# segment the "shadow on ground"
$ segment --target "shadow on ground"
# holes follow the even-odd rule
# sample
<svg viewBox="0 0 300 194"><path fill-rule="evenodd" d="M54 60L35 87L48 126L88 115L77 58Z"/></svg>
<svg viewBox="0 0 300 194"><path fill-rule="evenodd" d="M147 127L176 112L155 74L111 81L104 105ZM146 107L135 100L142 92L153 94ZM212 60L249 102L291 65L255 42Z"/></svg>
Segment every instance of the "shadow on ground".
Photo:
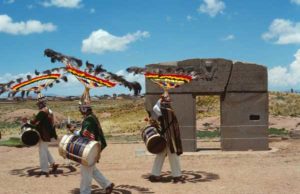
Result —
<svg viewBox="0 0 300 194"><path fill-rule="evenodd" d="M112 192L112 194L127 194L138 193L136 192L143 194L151 194L155 193L149 190L151 189L148 188L131 185L117 185L119 186L115 186ZM91 194L105 194L105 190L100 188L96 185L92 185L92 190ZM80 189L78 188L76 188L70 191L71 194L80 194Z"/></svg>
<svg viewBox="0 0 300 194"><path fill-rule="evenodd" d="M190 183L207 182L220 179L219 175L202 171L182 171L182 181L179 182L184 183ZM161 175L161 180L156 182L163 183L168 183L172 182L172 176L170 171L166 171L168 172L163 172ZM148 180L150 174L146 174L141 176L143 177L143 178Z"/></svg>
<svg viewBox="0 0 300 194"><path fill-rule="evenodd" d="M79 164L71 164L65 165L67 164L60 164L55 173L51 173L47 176L48 175L40 175L41 170L40 167L28 167L21 169L15 169L10 171L11 176L12 175L15 175L21 177L41 177L45 176L48 177L55 176L53 177L63 176L67 176L79 174L78 170Z"/></svg>

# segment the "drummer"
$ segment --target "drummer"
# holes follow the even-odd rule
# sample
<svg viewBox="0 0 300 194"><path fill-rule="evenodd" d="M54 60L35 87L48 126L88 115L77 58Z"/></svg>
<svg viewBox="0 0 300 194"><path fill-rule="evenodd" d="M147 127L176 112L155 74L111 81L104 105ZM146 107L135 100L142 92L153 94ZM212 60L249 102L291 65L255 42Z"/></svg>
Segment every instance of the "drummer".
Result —
<svg viewBox="0 0 300 194"><path fill-rule="evenodd" d="M182 181L182 177L180 164L179 157L182 153L182 146L180 134L179 125L177 119L171 106L170 98L168 94L164 94L157 102L153 108L156 117L160 123L161 130L160 134L166 138L167 145L164 151L156 155L153 166L151 174L148 179L152 182L157 182L161 180L161 171L166 155L167 155L169 160L173 182L176 183Z"/></svg>
<svg viewBox="0 0 300 194"><path fill-rule="evenodd" d="M99 121L95 115L93 114L92 109L89 103L80 103L79 107L79 111L80 111L84 118L84 119L82 123L82 127L80 131L79 130L75 131L75 129L73 126L69 126L69 130L76 135L82 136L87 138L91 140L100 141L101 145L101 150L102 150L107 146L105 138ZM97 182L98 182L101 187L105 189L105 193L109 194L112 193L113 187L114 187L114 183L110 182L96 167L95 165L89 166L87 166L81 165L81 175L80 190L80 194L90 194L91 192L91 185L93 177Z"/></svg>
<svg viewBox="0 0 300 194"><path fill-rule="evenodd" d="M39 148L39 152L40 166L41 170L40 175L44 175L49 176L49 169L48 162L52 168L51 172L53 173L57 170L58 166L55 162L51 154L48 149L48 143L53 140L58 138L55 130L53 117L53 113L46 105L46 97L44 97L40 92L38 95L37 101L37 105L39 109L38 113L33 120L30 121L31 124L35 126L41 137L39 143L38 142Z"/></svg>

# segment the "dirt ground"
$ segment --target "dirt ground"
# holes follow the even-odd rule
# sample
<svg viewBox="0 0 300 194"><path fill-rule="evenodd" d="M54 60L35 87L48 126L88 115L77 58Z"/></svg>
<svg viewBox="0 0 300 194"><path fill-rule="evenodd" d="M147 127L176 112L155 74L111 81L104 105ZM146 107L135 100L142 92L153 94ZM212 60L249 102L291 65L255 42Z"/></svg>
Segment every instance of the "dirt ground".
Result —
<svg viewBox="0 0 300 194"><path fill-rule="evenodd" d="M285 141L270 142L271 151L223 152L217 149L220 147L219 142L198 142L201 151L194 153L186 153L180 157L183 174L185 178L185 182L173 184L171 180L168 161L166 159L163 169L163 177L162 182L154 183L149 182L146 178L152 167L154 156L143 152L145 148L143 143L121 144L110 142L108 146L103 152L100 161L97 166L107 178L114 182L116 186L113 193L118 194L143 193L155 193L164 194L168 193L177 194L198 194L202 193L209 194L265 194L300 193L300 140L285 140ZM54 194L79 193L80 170L78 164L70 163L59 156L57 146L54 145L49 148L56 160L60 165L56 174L52 174L48 177L38 175L39 170L38 150L37 146L29 148L0 147L0 194L19 194L48 193ZM104 193L102 189L93 181L93 193Z"/></svg>

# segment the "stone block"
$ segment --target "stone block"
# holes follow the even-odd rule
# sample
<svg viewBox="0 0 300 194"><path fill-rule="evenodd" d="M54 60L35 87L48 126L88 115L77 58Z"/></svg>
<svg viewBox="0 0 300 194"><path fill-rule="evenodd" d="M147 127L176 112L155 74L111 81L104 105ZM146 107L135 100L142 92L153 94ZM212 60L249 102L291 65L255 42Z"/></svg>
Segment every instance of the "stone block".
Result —
<svg viewBox="0 0 300 194"><path fill-rule="evenodd" d="M251 150L255 151L262 150L269 150L268 142L268 138L266 137L261 137L259 138L246 138L242 139L226 138L221 138L221 149L224 151L246 151Z"/></svg>
<svg viewBox="0 0 300 194"><path fill-rule="evenodd" d="M268 77L267 68L263 66L254 64L238 62L236 62L235 64L234 62L227 89L227 92L264 92L268 91Z"/></svg>

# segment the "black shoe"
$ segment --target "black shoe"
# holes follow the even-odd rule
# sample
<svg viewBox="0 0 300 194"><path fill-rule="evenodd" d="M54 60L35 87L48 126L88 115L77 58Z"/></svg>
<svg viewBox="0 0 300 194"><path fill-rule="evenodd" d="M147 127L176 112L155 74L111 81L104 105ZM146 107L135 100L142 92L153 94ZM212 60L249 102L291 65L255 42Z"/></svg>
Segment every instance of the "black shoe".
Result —
<svg viewBox="0 0 300 194"><path fill-rule="evenodd" d="M49 173L48 172L44 172L42 171L37 175L41 176L42 175L46 175L44 176L49 177Z"/></svg>
<svg viewBox="0 0 300 194"><path fill-rule="evenodd" d="M178 176L180 177L174 177L172 178L173 182L174 183L183 182L184 180L182 176Z"/></svg>
<svg viewBox="0 0 300 194"><path fill-rule="evenodd" d="M161 178L160 176L151 175L147 178L151 181L149 182L158 182L162 179Z"/></svg>
<svg viewBox="0 0 300 194"><path fill-rule="evenodd" d="M105 193L107 194L111 194L113 190L114 185L115 187L114 183L111 183L107 188L106 186Z"/></svg>
<svg viewBox="0 0 300 194"><path fill-rule="evenodd" d="M54 163L52 166L52 168L51 173L55 173L56 172L59 165Z"/></svg>

